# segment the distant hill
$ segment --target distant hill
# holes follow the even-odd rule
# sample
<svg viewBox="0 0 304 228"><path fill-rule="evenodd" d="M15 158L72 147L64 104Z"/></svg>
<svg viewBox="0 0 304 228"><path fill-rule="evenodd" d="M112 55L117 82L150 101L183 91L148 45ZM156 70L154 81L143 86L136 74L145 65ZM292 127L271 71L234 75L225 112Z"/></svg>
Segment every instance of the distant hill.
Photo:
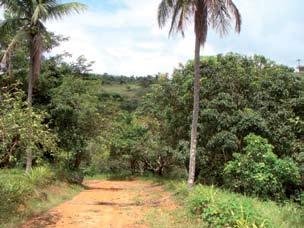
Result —
<svg viewBox="0 0 304 228"><path fill-rule="evenodd" d="M118 76L105 74L101 75L93 74L89 74L89 77L98 79L102 79L103 86L102 86L105 97L111 97L115 99L119 102L122 109L129 111L133 111L137 108L143 97L146 94L151 90L151 86L157 81L157 77L150 76L142 77L136 77Z"/></svg>
<svg viewBox="0 0 304 228"><path fill-rule="evenodd" d="M125 99L131 99L138 98L140 94L139 93L145 88L141 87L138 83L127 83L125 84L114 83L110 84L105 84L104 83L103 88L106 93L112 94L116 94L119 95Z"/></svg>

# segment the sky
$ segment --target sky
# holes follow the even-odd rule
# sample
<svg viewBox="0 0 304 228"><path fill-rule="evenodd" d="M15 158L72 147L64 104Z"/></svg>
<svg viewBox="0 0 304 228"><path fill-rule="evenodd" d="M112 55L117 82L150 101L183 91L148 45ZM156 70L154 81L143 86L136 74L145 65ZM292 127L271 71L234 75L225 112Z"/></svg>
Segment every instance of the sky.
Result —
<svg viewBox="0 0 304 228"><path fill-rule="evenodd" d="M62 21L50 21L46 23L49 30L70 38L70 40L54 50L52 54L60 53L66 51L70 53L76 58L82 54L89 60L95 61L93 71L97 73L105 73L121 75L143 75L172 72L174 68L192 58L194 54L194 34L191 24L184 38L179 35L168 38L168 28L159 29L157 22L157 8L160 0L77 0L88 5L88 10L78 15L65 17ZM304 7L304 0L234 0L242 15L243 22L241 34L235 34L232 29L228 36L222 38L213 31L209 32L207 43L202 51L202 55L213 55L221 53L234 52L249 55L260 54L286 65L295 66L297 58L304 59L304 31L303 27L304 17L303 11Z"/></svg>

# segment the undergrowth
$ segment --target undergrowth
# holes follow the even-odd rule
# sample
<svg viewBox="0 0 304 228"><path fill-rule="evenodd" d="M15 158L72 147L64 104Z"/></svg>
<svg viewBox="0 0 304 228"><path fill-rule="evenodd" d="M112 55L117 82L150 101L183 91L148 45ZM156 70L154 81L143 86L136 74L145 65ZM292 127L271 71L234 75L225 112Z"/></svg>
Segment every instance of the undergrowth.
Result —
<svg viewBox="0 0 304 228"><path fill-rule="evenodd" d="M244 196L240 194L234 193L211 186L196 185L190 192L185 182L173 182L167 183L166 188L171 191L175 192L177 202L181 204L184 209L187 213L188 217L198 218L205 224L201 227L237 227L241 228L260 227L271 227L275 228L280 227L300 227L304 227L304 209L298 205L291 202L286 202L283 204L279 204L273 201L263 201L257 198Z"/></svg>
<svg viewBox="0 0 304 228"><path fill-rule="evenodd" d="M4 169L0 170L0 227L11 227L9 224L16 223L12 221L18 221L30 216L35 213L44 209L42 208L47 208L56 202L60 202L65 199L62 197L80 191L80 186L75 186L56 180L56 175L49 167L38 167L31 170L29 174L24 174L24 170L14 169ZM63 186L65 184L65 194L52 194L49 190L53 187Z"/></svg>

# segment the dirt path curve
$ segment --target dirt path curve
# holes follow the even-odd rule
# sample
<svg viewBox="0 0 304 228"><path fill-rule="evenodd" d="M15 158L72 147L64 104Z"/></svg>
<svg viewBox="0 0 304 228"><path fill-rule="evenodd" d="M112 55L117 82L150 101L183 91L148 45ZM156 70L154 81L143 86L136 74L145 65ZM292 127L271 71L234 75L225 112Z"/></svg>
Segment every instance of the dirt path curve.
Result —
<svg viewBox="0 0 304 228"><path fill-rule="evenodd" d="M38 217L32 219L21 227L25 228L45 227L74 228L144 228L148 227L143 220L145 216L151 209L156 207L168 210L174 210L176 207L170 198L170 193L164 191L161 185L144 181L106 181L95 180L91 181L86 181L85 185L89 187L76 196L71 200L64 203L52 209L48 212Z"/></svg>

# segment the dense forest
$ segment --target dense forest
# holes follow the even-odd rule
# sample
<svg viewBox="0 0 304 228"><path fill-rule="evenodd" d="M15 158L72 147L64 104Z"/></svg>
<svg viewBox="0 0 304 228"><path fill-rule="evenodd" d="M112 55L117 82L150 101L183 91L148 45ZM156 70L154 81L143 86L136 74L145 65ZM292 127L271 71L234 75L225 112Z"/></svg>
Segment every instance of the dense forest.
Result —
<svg viewBox="0 0 304 228"><path fill-rule="evenodd" d="M241 197L252 197L260 203L269 201L278 207L290 206L291 210L284 208L284 218L289 214L294 220L283 227L299 227L303 226L304 182L304 77L292 68L277 63L261 55L248 56L232 53L222 55L199 57L199 71L195 67L198 62L190 60L175 69L172 75L164 74L131 77L92 73L91 67L94 63L81 56L73 62L66 61L67 53L51 56L50 51L69 39L52 33L31 33L35 38L28 44L25 38L11 47L16 28L26 22L15 21L12 27L6 26L14 20L14 14L7 9L5 16L6 22L0 26L0 48L5 58L1 65L0 90L0 223L6 221L8 214L16 213L38 188L46 188L58 181L81 185L84 178L105 174L118 178L152 176L174 180L187 180L190 156L191 134L195 73L199 72L200 83L200 101L197 134L198 133L194 189L188 188L185 183L176 190L178 200L188 197L185 203L192 214L197 215L211 227L275 227L272 221L253 206L257 201L247 201ZM38 40L43 43L41 47L42 59L36 63L33 45ZM213 188L221 189L217 201L211 200ZM38 75L37 68L42 69Z"/></svg>

